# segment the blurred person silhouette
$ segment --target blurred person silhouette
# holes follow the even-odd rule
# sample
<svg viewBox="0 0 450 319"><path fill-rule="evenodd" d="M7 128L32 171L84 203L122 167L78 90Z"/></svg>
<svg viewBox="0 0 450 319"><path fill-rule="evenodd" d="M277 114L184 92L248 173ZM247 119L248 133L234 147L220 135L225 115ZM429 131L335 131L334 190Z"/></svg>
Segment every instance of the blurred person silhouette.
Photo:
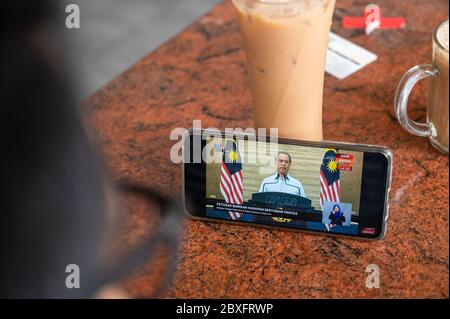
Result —
<svg viewBox="0 0 450 319"><path fill-rule="evenodd" d="M0 216L0 298L88 298L96 296L107 297L127 296L119 290L101 289L121 279L151 257L157 243L166 242L175 250L179 226L178 205L147 188L122 183L121 187L155 199L160 205L163 215L160 230L119 262L110 262L108 244L115 235L116 212L108 199L115 190L108 181L86 134L80 117L76 95L69 80L63 49L65 45L63 37L56 31L64 27L64 8L60 8L57 1L45 0L9 0L2 2L1 25L1 110L0 123L2 152L0 157L2 210ZM81 284L79 289L66 289L66 267L69 263L79 265ZM168 273L175 267L171 263Z"/></svg>

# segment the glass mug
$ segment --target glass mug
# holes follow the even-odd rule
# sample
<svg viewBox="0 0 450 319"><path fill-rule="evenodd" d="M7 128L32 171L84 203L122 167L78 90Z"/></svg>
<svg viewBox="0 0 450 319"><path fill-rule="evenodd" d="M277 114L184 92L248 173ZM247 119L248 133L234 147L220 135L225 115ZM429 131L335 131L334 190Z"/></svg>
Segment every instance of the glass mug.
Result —
<svg viewBox="0 0 450 319"><path fill-rule="evenodd" d="M449 20L447 19L438 26L433 33L433 64L421 65L411 68L403 77L398 86L395 98L395 109L397 118L402 126L411 133L423 137L428 137L432 145L437 149L447 154L449 149L449 40L448 36L449 30ZM428 90L428 98L427 123L418 123L410 119L407 113L408 99L412 89L417 82L425 78L430 78L430 82Z"/></svg>
<svg viewBox="0 0 450 319"><path fill-rule="evenodd" d="M335 4L335 0L232 0L242 35L247 62L250 84L252 94L255 128L278 128L278 136L310 140L322 140L322 106L324 77L328 38Z"/></svg>

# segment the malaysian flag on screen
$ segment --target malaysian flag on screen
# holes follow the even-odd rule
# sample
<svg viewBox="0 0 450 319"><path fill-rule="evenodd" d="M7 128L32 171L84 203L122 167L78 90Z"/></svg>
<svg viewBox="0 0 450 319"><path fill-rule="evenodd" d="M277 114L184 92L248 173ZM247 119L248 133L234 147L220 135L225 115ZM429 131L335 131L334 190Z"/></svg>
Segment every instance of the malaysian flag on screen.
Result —
<svg viewBox="0 0 450 319"><path fill-rule="evenodd" d="M221 167L220 188L222 195L227 203L238 204L243 204L243 178L241 158L238 150L237 139L232 140L227 140L223 152L223 158ZM236 220L240 218L243 214L241 213L228 211L228 213L231 219Z"/></svg>
<svg viewBox="0 0 450 319"><path fill-rule="evenodd" d="M323 209L324 201L340 202L340 172L338 169L338 164L336 158L337 151L333 149L330 149L325 152L321 166L320 171L320 184L321 188L320 195L320 203Z"/></svg>

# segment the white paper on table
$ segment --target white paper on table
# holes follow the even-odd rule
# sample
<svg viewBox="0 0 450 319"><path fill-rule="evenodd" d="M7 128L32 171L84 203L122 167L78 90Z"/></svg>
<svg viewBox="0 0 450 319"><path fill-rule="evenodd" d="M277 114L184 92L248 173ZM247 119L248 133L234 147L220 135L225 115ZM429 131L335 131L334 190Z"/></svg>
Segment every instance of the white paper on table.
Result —
<svg viewBox="0 0 450 319"><path fill-rule="evenodd" d="M363 68L378 59L377 55L367 50L360 46L355 44L332 32L330 32L327 54L326 68L326 72L340 79L343 79Z"/></svg>

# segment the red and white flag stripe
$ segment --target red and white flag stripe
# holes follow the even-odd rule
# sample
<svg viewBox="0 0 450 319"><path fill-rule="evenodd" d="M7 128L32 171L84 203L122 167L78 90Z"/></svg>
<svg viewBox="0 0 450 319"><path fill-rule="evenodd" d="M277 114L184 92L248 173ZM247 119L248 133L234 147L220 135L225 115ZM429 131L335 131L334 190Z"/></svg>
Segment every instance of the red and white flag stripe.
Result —
<svg viewBox="0 0 450 319"><path fill-rule="evenodd" d="M341 202L340 201L340 180L336 180L333 184L329 185L328 184L324 175L322 171L320 173L320 184L321 188L320 195L320 203L323 208L323 206L325 201Z"/></svg>
<svg viewBox="0 0 450 319"><path fill-rule="evenodd" d="M242 178L243 180L242 170L239 171L231 175L223 162L222 164L221 171L220 186L221 192L224 198L227 203L236 204L243 204L243 187ZM243 214L236 212L229 212L230 217L234 220L239 219Z"/></svg>

